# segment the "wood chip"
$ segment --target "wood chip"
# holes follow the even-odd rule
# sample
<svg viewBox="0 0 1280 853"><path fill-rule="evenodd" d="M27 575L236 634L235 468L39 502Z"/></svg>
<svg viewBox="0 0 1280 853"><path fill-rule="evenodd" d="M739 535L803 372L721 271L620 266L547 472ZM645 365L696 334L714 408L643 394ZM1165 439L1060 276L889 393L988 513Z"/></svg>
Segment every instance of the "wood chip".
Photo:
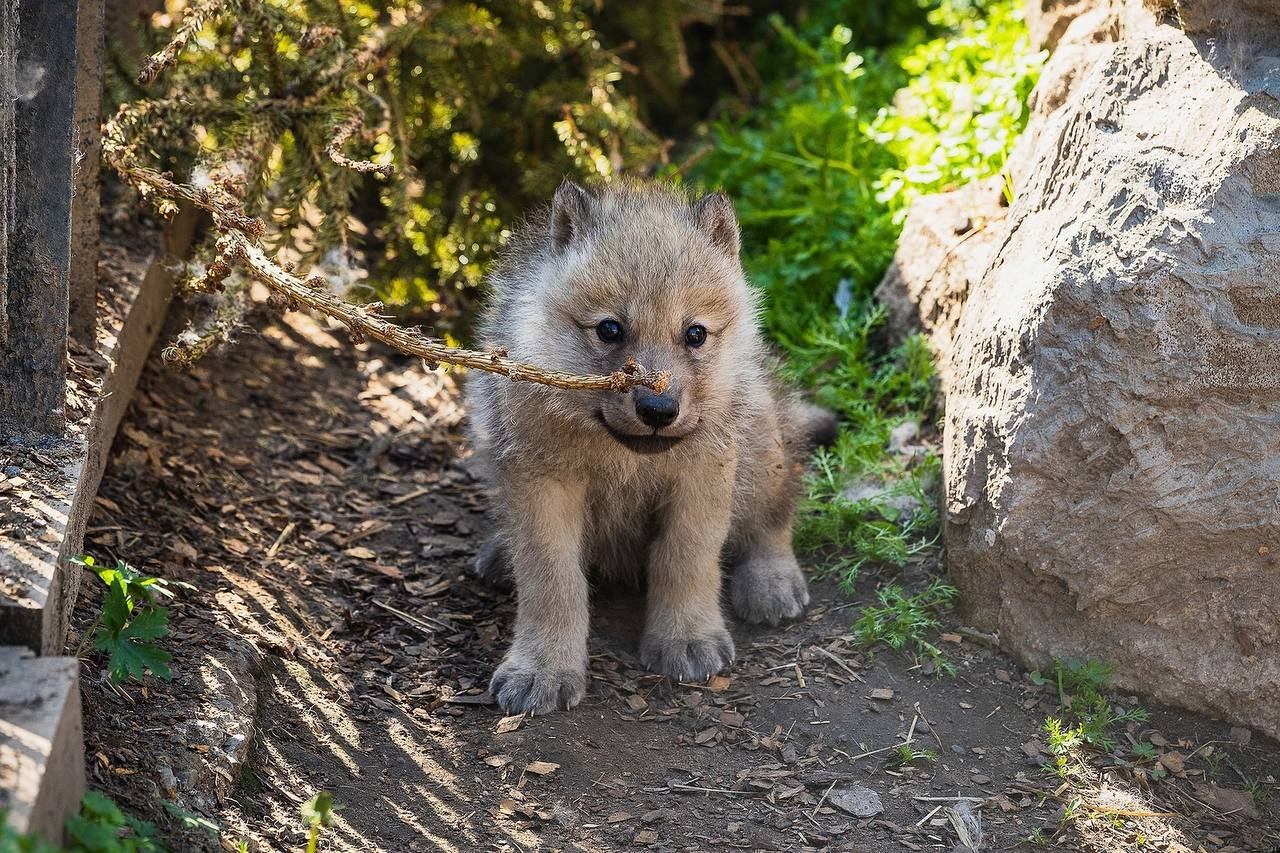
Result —
<svg viewBox="0 0 1280 853"><path fill-rule="evenodd" d="M513 732L521 728L527 716L524 713L505 717L499 720L495 729L495 734L503 734Z"/></svg>
<svg viewBox="0 0 1280 853"><path fill-rule="evenodd" d="M543 761L533 761L525 769L526 772L541 776L548 775L559 769L559 764Z"/></svg>
<svg viewBox="0 0 1280 853"><path fill-rule="evenodd" d="M892 700L896 694L892 688L876 688L871 691L869 699L870 698L874 700L887 701Z"/></svg>

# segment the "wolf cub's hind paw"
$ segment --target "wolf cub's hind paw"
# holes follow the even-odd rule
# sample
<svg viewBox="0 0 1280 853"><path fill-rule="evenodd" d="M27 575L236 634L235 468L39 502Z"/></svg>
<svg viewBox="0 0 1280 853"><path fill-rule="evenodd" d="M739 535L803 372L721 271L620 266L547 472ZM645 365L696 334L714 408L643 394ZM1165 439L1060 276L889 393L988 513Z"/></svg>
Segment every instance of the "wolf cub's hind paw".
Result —
<svg viewBox="0 0 1280 853"><path fill-rule="evenodd" d="M473 574L485 583L498 588L508 590L513 588L513 572L505 543L499 536L493 535L488 538L473 559L471 565Z"/></svg>
<svg viewBox="0 0 1280 853"><path fill-rule="evenodd" d="M704 637L697 638L646 636L641 642L640 655L643 664L651 670L664 674L678 681L699 682L706 680L732 663L735 657L734 641L725 629Z"/></svg>
<svg viewBox="0 0 1280 853"><path fill-rule="evenodd" d="M501 708L508 714L528 713L538 715L558 710L567 710L577 705L583 697L585 688L585 672L578 670L561 670L537 665L509 655L496 670L491 680L489 690Z"/></svg>
<svg viewBox="0 0 1280 853"><path fill-rule="evenodd" d="M785 559L750 559L737 568L731 582L731 595L734 611L745 621L758 624L776 625L783 621L797 618L802 614L810 599L805 578L793 556Z"/></svg>

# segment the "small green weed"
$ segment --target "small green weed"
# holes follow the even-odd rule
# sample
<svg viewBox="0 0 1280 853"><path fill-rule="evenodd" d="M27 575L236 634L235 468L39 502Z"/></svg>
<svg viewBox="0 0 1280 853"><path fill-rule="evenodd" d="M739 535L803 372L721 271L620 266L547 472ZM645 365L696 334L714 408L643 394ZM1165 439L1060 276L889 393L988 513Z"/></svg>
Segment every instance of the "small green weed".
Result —
<svg viewBox="0 0 1280 853"><path fill-rule="evenodd" d="M177 589L193 590L192 585L145 575L121 560L113 567L99 566L91 555L73 558L71 562L89 569L107 586L102 611L84 634L75 656L81 657L87 644L92 641L94 649L109 654L108 671L112 682L119 683L130 677L140 681L147 671L167 681L172 675L168 665L172 655L150 642L166 635L168 628L168 610L158 603L157 594L171 599Z"/></svg>
<svg viewBox="0 0 1280 853"><path fill-rule="evenodd" d="M1042 828L1036 826L1024 840L1025 843L1035 846L1043 847L1047 847L1055 841L1052 836L1046 834Z"/></svg>
<svg viewBox="0 0 1280 853"><path fill-rule="evenodd" d="M1132 752L1138 757L1145 760L1155 760L1157 757L1157 751L1154 745L1148 742L1144 741L1137 744L1133 747Z"/></svg>
<svg viewBox="0 0 1280 853"><path fill-rule="evenodd" d="M1031 680L1036 683L1055 683L1059 694L1059 705L1066 719L1075 723L1062 731L1073 732L1078 739L1087 745L1112 752L1116 746L1112 731L1115 726L1126 722L1145 721L1149 716L1143 708L1122 709L1110 703L1102 693L1108 684L1114 669L1113 665L1094 660L1081 661L1073 660L1064 661L1054 658L1052 680L1044 678L1038 671L1031 674Z"/></svg>
<svg viewBox="0 0 1280 853"><path fill-rule="evenodd" d="M902 744L892 756L885 762L888 767L905 767L918 762L935 762L939 755L936 751L928 749L916 750L911 744Z"/></svg>
<svg viewBox="0 0 1280 853"><path fill-rule="evenodd" d="M939 648L927 639L927 634L940 625L939 617L950 609L958 595L956 588L939 579L935 579L924 589L913 595L909 595L896 585L888 585L877 591L878 604L863 608L853 627L853 634L866 649L882 643L896 649L909 648L931 659L940 671L954 673L955 667L947 661Z"/></svg>
<svg viewBox="0 0 1280 853"><path fill-rule="evenodd" d="M333 824L334 812L337 808L333 803L331 794L326 791L319 791L301 807L301 814L309 829L306 853L316 853L319 839L322 828L330 828Z"/></svg>
<svg viewBox="0 0 1280 853"><path fill-rule="evenodd" d="M68 847L58 847L35 835L18 833L10 827L0 813L0 853L167 853L167 849L156 837L157 829L154 824L127 815L108 797L96 791L89 791L83 796L80 812L66 821L66 831L70 841Z"/></svg>
<svg viewBox="0 0 1280 853"><path fill-rule="evenodd" d="M1244 783L1246 789L1252 796L1256 804L1260 809L1264 807L1270 799L1272 792L1258 779L1246 779Z"/></svg>

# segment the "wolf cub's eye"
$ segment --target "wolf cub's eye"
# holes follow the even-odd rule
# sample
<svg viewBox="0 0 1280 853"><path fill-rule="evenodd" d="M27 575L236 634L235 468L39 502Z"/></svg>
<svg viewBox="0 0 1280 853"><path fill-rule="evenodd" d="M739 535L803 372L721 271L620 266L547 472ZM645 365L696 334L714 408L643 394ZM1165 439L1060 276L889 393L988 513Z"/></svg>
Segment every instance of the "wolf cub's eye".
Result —
<svg viewBox="0 0 1280 853"><path fill-rule="evenodd" d="M707 331L704 326L697 324L693 324L686 329L685 334L685 341L688 346L695 348L702 346L705 342L707 335Z"/></svg>
<svg viewBox="0 0 1280 853"><path fill-rule="evenodd" d="M606 319L599 322L596 327L597 334L600 339L607 343L614 343L622 340L624 333L623 327L617 320L611 319Z"/></svg>

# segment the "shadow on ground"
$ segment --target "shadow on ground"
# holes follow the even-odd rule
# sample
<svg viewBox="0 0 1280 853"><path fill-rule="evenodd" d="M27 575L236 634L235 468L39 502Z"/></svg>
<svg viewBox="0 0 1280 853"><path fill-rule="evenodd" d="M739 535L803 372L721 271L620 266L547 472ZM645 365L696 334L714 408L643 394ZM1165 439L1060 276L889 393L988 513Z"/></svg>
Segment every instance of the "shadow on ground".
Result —
<svg viewBox="0 0 1280 853"><path fill-rule="evenodd" d="M1280 817L1274 798L1258 813L1204 801L1208 783L1264 793L1280 761L1277 745L1202 719L1161 709L1120 738L1156 741L1183 760L1161 776L1155 760L1116 762L1097 779L1126 806L1091 805L1087 821L1059 823L1077 793L1046 773L1041 724L1057 705L1057 692L1032 683L1005 656L956 633L942 643L959 674L940 678L905 654L859 652L848 632L857 605L820 583L808 618L779 630L736 629L740 662L709 685L676 684L643 671L636 660L635 594L599 591L589 695L574 713L509 720L477 698L500 655L513 612L511 596L470 581L465 569L486 527L484 490L468 471L457 390L452 380L397 357L350 345L304 317L293 315L184 374L152 361L114 450L90 536L90 551L191 583L199 589L172 608L175 681L110 686L96 658L83 667L90 778L134 812L161 823L175 850L218 849L244 838L260 850L301 850L306 839L298 808L318 789L330 790L341 809L321 849L364 851L585 849L730 850L952 850L959 839L947 811L964 802L980 814L985 850L1010 850L1040 838L1051 849L1275 849ZM884 810L861 818L856 785L873 790ZM99 599L87 582L76 624L88 625ZM895 766L905 739L930 758ZM222 841L192 823L197 814L220 827ZM915 565L902 580L922 581L927 567Z"/></svg>

